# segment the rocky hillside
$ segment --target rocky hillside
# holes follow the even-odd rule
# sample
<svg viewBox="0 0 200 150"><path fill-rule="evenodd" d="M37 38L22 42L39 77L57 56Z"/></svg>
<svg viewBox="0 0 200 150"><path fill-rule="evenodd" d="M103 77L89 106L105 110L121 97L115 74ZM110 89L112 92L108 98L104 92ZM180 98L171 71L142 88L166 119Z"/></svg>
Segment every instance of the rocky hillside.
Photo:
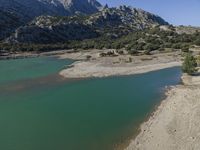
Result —
<svg viewBox="0 0 200 150"><path fill-rule="evenodd" d="M17 29L14 34L10 37L6 39L7 42L12 43L38 43L42 44L53 43L59 43L64 42L68 40L81 40L85 39L94 38L98 36L98 33L89 26L80 21L76 21L76 17L60 17L44 16L40 16L27 25L24 26Z"/></svg>
<svg viewBox="0 0 200 150"><path fill-rule="evenodd" d="M18 27L23 24L24 24L24 20L23 20L18 16L14 14L9 12L5 12L1 10L0 11L0 39L2 39L10 35L11 31L12 32Z"/></svg>
<svg viewBox="0 0 200 150"><path fill-rule="evenodd" d="M77 13L89 14L96 13L100 8L101 10L102 5L95 0L0 0L0 9L3 11L10 12L15 14L21 17L26 20L27 19L32 19L41 15L64 16L69 15L73 15Z"/></svg>
<svg viewBox="0 0 200 150"><path fill-rule="evenodd" d="M91 15L86 16L82 15L73 16L69 17L62 17L42 16L38 17L32 21L28 24L17 29L13 35L6 39L7 42L22 43L48 43L65 42L68 40L76 40L89 39L98 37L102 36L107 37L116 38L138 30L142 30L146 28L150 28L154 26L161 25L168 25L168 23L158 16L152 14L142 10L124 6L117 8L104 8L103 10Z"/></svg>
<svg viewBox="0 0 200 150"><path fill-rule="evenodd" d="M100 9L102 8L101 4L99 3L95 0L0 0L0 40L2 40L4 36L5 37L10 34L18 27L24 25L32 20L36 17L43 15L60 16L67 16L77 14L77 13L88 14L96 13Z"/></svg>
<svg viewBox="0 0 200 150"><path fill-rule="evenodd" d="M56 0L58 1L62 4L69 14L72 15L79 13L88 14L96 13L98 11L102 8L102 6L98 1L94 0ZM40 0L43 1L57 1L55 0Z"/></svg>
<svg viewBox="0 0 200 150"><path fill-rule="evenodd" d="M200 32L200 27L184 26L177 26L176 28L176 32L179 34L185 34L183 33L188 34L195 34L196 32Z"/></svg>
<svg viewBox="0 0 200 150"><path fill-rule="evenodd" d="M43 15L67 15L68 13L62 4L57 2L57 4L53 3L50 3L50 0L47 4L47 0L0 0L0 9L5 12L9 12L14 14L22 19L22 20L29 21L33 19L38 16ZM53 0L56 1L58 0Z"/></svg>
<svg viewBox="0 0 200 150"><path fill-rule="evenodd" d="M125 6L121 6L118 8L106 8L99 12L91 16L88 21L90 22L90 24L103 28L107 27L111 27L126 26L132 28L139 29L143 29L148 27L152 27L154 25L168 25L168 24L165 20L158 16L150 13L143 10Z"/></svg>

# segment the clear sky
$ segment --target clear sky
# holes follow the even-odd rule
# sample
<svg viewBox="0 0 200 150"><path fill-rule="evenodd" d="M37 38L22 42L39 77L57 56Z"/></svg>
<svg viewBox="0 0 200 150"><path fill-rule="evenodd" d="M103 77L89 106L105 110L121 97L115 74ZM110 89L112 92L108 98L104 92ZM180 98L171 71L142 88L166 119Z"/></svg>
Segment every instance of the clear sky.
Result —
<svg viewBox="0 0 200 150"><path fill-rule="evenodd" d="M103 4L107 4L106 3L110 6L108 7L123 5L127 5L132 6L137 8L141 8L147 11L151 12L160 16L170 23L170 24L177 25L185 25L200 26L200 0L97 0Z"/></svg>

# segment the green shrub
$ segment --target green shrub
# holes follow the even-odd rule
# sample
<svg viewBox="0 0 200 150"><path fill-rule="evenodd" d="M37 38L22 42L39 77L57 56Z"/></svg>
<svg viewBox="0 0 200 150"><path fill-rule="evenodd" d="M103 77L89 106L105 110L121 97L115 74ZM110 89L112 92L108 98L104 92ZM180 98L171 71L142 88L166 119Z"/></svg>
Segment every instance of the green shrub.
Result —
<svg viewBox="0 0 200 150"><path fill-rule="evenodd" d="M187 44L182 44L181 47L182 51L185 52L189 52L189 50L190 46Z"/></svg>
<svg viewBox="0 0 200 150"><path fill-rule="evenodd" d="M128 51L129 54L132 55L137 55L138 53L138 51L133 49L133 50Z"/></svg>
<svg viewBox="0 0 200 150"><path fill-rule="evenodd" d="M194 74L197 70L196 71L197 64L196 60L192 54L190 53L188 53L185 57L182 67L182 71L185 73L189 74L190 75Z"/></svg>

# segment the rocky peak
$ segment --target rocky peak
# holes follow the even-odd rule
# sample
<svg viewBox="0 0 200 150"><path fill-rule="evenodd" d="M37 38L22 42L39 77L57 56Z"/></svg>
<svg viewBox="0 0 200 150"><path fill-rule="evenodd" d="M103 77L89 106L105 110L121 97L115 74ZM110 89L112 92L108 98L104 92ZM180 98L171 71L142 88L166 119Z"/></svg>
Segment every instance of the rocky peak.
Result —
<svg viewBox="0 0 200 150"><path fill-rule="evenodd" d="M88 21L89 22L92 24L97 24L95 25L104 27L105 25L108 26L112 27L123 26L127 26L132 28L141 29L142 29L153 26L154 25L168 25L168 24L165 20L158 16L150 13L143 10L134 8L129 6L121 6L117 8L106 8L99 12L91 16Z"/></svg>
<svg viewBox="0 0 200 150"><path fill-rule="evenodd" d="M89 14L94 13L98 11L102 8L102 6L98 1L94 0L59 0L63 5L67 11L68 11L72 14L80 13Z"/></svg>
<svg viewBox="0 0 200 150"><path fill-rule="evenodd" d="M64 7L67 12L72 15L78 13L89 14L94 13L96 12L102 8L102 6L98 1L94 0L37 0L40 2L45 3L43 4L53 5L57 7Z"/></svg>

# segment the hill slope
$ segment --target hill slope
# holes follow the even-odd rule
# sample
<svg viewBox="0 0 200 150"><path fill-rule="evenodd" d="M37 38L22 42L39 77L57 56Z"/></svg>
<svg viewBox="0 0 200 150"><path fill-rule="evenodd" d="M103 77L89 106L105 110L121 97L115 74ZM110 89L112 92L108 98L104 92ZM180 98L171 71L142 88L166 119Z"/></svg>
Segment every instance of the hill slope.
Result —
<svg viewBox="0 0 200 150"><path fill-rule="evenodd" d="M60 16L66 16L73 15L77 13L88 14L94 13L96 12L102 7L100 3L99 3L95 0L0 0L0 30L0 40L11 33L18 27L22 25L24 25L36 17L43 15ZM12 19L14 22L11 22ZM13 20L13 18L17 18L15 19Z"/></svg>
<svg viewBox="0 0 200 150"><path fill-rule="evenodd" d="M7 42L34 43L48 43L65 42L68 40L75 40L95 38L101 36L116 38L134 31L141 30L152 27L158 25L168 25L168 23L158 16L152 14L142 10L124 6L117 8L106 8L94 14L87 16L81 16L81 15L69 17L60 17L44 16L38 17L28 24L24 26L17 29L13 35L6 40Z"/></svg>

